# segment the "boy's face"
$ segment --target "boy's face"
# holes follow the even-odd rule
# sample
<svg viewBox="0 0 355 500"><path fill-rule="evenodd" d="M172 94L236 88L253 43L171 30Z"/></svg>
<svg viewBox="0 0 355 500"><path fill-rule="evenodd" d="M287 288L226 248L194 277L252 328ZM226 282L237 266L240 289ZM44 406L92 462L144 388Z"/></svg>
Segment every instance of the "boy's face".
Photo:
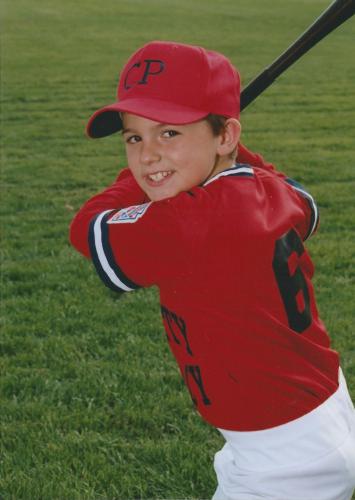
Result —
<svg viewBox="0 0 355 500"><path fill-rule="evenodd" d="M234 162L230 159L221 161L220 153L223 140L222 136L214 136L209 124L205 120L185 125L172 125L160 123L125 112L123 119L124 128L123 132L128 164L138 184L152 201L157 201L174 196L183 191L187 191L193 187L201 184L213 175L229 167Z"/></svg>

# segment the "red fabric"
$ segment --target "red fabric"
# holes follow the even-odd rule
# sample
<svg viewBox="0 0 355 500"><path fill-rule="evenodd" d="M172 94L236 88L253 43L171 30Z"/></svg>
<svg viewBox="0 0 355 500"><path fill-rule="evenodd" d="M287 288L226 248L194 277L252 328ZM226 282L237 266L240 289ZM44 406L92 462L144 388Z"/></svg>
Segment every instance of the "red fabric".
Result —
<svg viewBox="0 0 355 500"><path fill-rule="evenodd" d="M337 388L339 362L337 353L330 348L328 335L318 315L312 284L313 265L300 239L308 232L310 207L299 194L270 168L251 168L241 165L203 187L198 187L172 198L131 210L129 222L124 211L116 211L93 223L91 231L92 252L98 272L103 276L106 256L120 280L142 286L159 286L163 320L169 344L198 411L206 421L217 427L242 431L264 429L285 423L309 412L330 396ZM86 255L88 225L94 214L132 202L139 203L142 193L137 192L129 173L125 172L119 182L87 203L72 224L72 242ZM296 309L291 315L283 300L292 296ZM244 148L240 152L242 158L251 157ZM309 315L302 308L309 302ZM263 162L258 156L253 156L252 161ZM304 317L310 319L302 326ZM296 319L296 326L289 322Z"/></svg>
<svg viewBox="0 0 355 500"><path fill-rule="evenodd" d="M144 203L147 199L145 194L138 185L128 168L121 171L112 185L86 202L71 223L69 236L72 244L80 253L89 258L90 254L88 244L88 228L91 220L96 214L108 208L113 209L128 207L132 205Z"/></svg>
<svg viewBox="0 0 355 500"><path fill-rule="evenodd" d="M211 113L228 117L238 117L240 109L240 80L238 72L224 55L200 47L172 42L155 41L147 44L133 54L123 69L117 92L117 101L96 111L89 121L87 127L87 134L93 138L106 136L121 129L122 125L118 112L127 112L163 123L176 124L185 124L200 120Z"/></svg>
<svg viewBox="0 0 355 500"><path fill-rule="evenodd" d="M247 164L273 172L276 175L282 178L286 176L275 169L274 165L264 159L260 154L250 151L246 146L239 142L238 147L237 163L243 163Z"/></svg>

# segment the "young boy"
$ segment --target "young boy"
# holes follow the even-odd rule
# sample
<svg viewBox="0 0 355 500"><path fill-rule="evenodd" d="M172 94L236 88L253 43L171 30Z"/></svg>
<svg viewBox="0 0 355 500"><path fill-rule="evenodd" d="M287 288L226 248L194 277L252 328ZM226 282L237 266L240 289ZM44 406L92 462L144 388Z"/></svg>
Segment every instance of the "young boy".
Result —
<svg viewBox="0 0 355 500"><path fill-rule="evenodd" d="M112 289L123 292L157 284L160 290L161 312L169 343L197 410L206 421L219 429L227 442L214 459L218 485L213 500L350 500L355 483L355 423L354 410L339 365L338 354L330 348L328 335L318 315L312 285L313 265L302 243L317 229L318 213L313 197L298 184L280 173L241 145L239 115L240 82L238 72L223 55L198 47L169 42L151 42L133 54L121 73L116 102L97 111L88 122L87 135L95 138L122 131L129 165L109 188L89 200L80 210L71 225L71 241L78 250L92 260L101 279Z"/></svg>

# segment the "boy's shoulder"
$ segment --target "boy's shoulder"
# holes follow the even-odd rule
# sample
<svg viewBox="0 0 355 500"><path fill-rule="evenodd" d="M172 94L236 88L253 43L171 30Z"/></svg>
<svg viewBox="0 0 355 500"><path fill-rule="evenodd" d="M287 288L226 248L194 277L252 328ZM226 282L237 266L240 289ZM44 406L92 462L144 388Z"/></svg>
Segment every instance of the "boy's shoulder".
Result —
<svg viewBox="0 0 355 500"><path fill-rule="evenodd" d="M295 217L303 218L302 214L310 212L310 204L314 206L314 200L308 193L285 176L280 176L274 171L267 170L247 164L237 164L232 167L221 172L200 186L196 186L187 192L183 192L172 198L155 203L157 215L169 211L170 221L195 221L195 225L207 226L212 224L218 227L223 220L223 227L232 225L235 229L239 228L244 230L248 225L264 231L269 225L269 220L280 219L291 219Z"/></svg>
<svg viewBox="0 0 355 500"><path fill-rule="evenodd" d="M277 178L274 174L248 164L235 164L234 166L219 173L205 182L201 185L193 187L189 191L181 193L167 201L174 206L182 207L185 205L198 210L203 206L209 207L215 205L223 206L231 204L236 208L240 207L241 211L243 202L258 202L261 198L261 193L260 188L268 179L273 180Z"/></svg>

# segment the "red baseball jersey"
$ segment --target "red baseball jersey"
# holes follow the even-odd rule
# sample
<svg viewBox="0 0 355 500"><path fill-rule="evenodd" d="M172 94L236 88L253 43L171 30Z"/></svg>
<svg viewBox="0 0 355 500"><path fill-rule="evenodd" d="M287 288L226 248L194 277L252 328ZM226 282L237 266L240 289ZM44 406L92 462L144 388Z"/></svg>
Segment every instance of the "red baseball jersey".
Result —
<svg viewBox="0 0 355 500"><path fill-rule="evenodd" d="M71 240L78 250L91 258L101 279L112 289L125 292L154 285L160 289L161 312L168 342L196 407L206 421L219 428L241 431L259 430L280 425L306 414L327 399L338 387L338 354L330 348L329 338L317 311L312 283L313 264L302 242L317 229L318 211L312 196L300 185L269 168L238 163L233 168L223 171L203 184L169 199L153 202L147 200L129 172L125 171L111 187L87 202L71 224Z"/></svg>

